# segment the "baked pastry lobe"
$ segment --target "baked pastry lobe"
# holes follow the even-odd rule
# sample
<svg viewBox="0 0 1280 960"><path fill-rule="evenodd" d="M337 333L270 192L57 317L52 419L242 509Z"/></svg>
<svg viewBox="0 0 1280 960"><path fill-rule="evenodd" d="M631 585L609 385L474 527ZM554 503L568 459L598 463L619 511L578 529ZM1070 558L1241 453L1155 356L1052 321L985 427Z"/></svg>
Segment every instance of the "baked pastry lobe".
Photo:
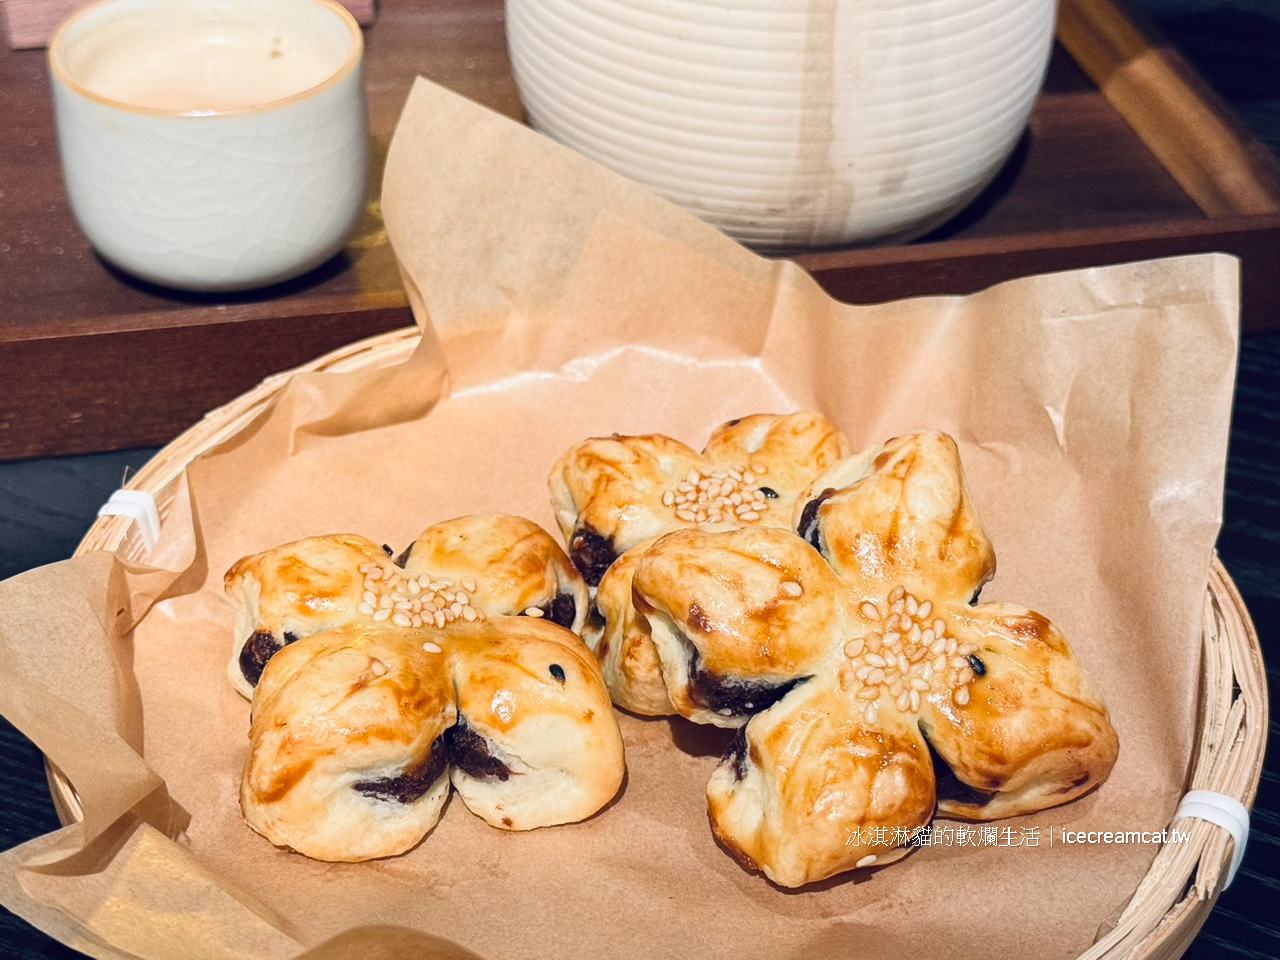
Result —
<svg viewBox="0 0 1280 960"><path fill-rule="evenodd" d="M467 807L497 828L523 830L576 821L594 814L618 792L624 772L623 747L616 720L596 661L575 635L541 617L498 617L456 622L444 628L355 621L289 644L272 657L254 694L248 759L241 779L241 808L248 825L271 841L323 861L356 861L399 854L416 845L437 823L452 783Z"/></svg>
<svg viewBox="0 0 1280 960"><path fill-rule="evenodd" d="M644 623L635 618L631 600L631 574L641 548L660 535L683 528L726 530L755 525L788 526L796 498L812 478L848 454L848 443L831 422L817 414L805 412L786 415L759 414L728 422L713 431L702 454L664 435L592 438L564 453L551 472L550 485L553 508L574 562L595 590L595 614L584 627L584 638L600 659L616 704L643 715L669 715L674 712L662 681L658 660Z"/></svg>
<svg viewBox="0 0 1280 960"><path fill-rule="evenodd" d="M249 698L267 662L284 646L308 635L352 623L372 623L387 620L404 626L445 625L459 619L514 615L540 616L576 632L582 631L590 599L584 582L554 539L537 524L516 516L474 514L430 526L398 557L364 537L346 534L307 538L241 559L224 575L225 590L237 605L237 625L228 675L238 692Z"/></svg>
<svg viewBox="0 0 1280 960"><path fill-rule="evenodd" d="M880 865L905 856L907 839L937 812L978 821L1025 814L1074 799L1106 779L1119 746L1104 705L1059 632L1043 616L1008 603L970 603L994 570L994 552L967 495L954 442L942 433L919 433L900 438L834 467L812 484L794 507L800 536L774 528L754 527L721 534L688 529L660 538L636 563L633 585L637 616L648 624L671 702L679 713L696 721L741 729L709 783L708 802L713 828L728 850L782 886L798 886L858 867Z"/></svg>
<svg viewBox="0 0 1280 960"><path fill-rule="evenodd" d="M701 454L681 442L662 435L620 436L590 439L570 449L555 463L548 482L557 522L569 546L569 555L590 586L596 586L613 560L642 542L684 526L727 530L750 524L786 525L796 497L818 474L849 453L845 438L830 421L816 413L802 412L788 415L758 414L730 421L714 430Z"/></svg>

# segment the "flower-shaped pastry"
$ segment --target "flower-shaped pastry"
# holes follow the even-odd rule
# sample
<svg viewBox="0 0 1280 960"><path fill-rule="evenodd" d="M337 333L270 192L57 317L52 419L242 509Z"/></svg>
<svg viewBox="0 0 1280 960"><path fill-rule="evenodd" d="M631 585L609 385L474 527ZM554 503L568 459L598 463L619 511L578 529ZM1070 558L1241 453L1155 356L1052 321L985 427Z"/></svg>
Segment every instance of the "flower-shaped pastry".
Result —
<svg viewBox="0 0 1280 960"><path fill-rule="evenodd" d="M631 576L641 551L658 536L682 528L729 530L749 526L790 526L795 499L813 479L849 453L846 440L832 423L818 414L752 415L717 427L702 453L663 435L617 436L587 440L565 453L551 470L550 485L553 508L575 563L596 592L595 617L589 618L582 635L601 661L615 703L646 716L674 713L662 682L657 657L647 633L638 630L631 601Z"/></svg>
<svg viewBox="0 0 1280 960"><path fill-rule="evenodd" d="M743 863L783 886L798 886L854 868L889 863L909 852L903 842L938 813L983 821L1027 813L1075 799L1107 778L1119 746L1105 707L1058 632L1044 616L1008 603L975 604L977 592L994 571L994 553L967 496L955 444L942 433L908 435L839 465L815 481L798 501L794 519L803 538L779 529L751 528L727 533L675 532L657 541L637 562L633 582L637 617L651 633L669 696L678 713L697 721L741 728L707 788L711 820L717 836Z"/></svg>
<svg viewBox="0 0 1280 960"><path fill-rule="evenodd" d="M580 623L586 608L586 588L558 546L535 524L513 517L468 517L430 527L395 564L384 551L359 537L316 537L242 560L228 573L228 589L242 600L241 633L250 635L232 663L238 677L246 660L256 669L248 758L241 780L241 805L247 824L273 842L321 860L352 861L399 854L418 843L436 824L452 783L467 807L498 828L524 830L585 819L616 795L624 773L622 740L599 666L578 637L556 622ZM268 650L263 667L243 650ZM279 646L260 637L285 639Z"/></svg>

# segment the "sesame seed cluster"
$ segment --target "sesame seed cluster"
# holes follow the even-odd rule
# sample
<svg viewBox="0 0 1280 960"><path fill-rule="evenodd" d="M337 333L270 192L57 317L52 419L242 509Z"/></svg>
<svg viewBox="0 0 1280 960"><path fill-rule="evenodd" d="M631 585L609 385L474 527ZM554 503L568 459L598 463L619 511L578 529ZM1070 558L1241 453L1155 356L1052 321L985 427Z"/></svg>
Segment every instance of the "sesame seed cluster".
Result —
<svg viewBox="0 0 1280 960"><path fill-rule="evenodd" d="M469 622L484 619L484 615L470 604L470 596L476 591L476 583L471 577L463 577L458 584L446 578L433 579L427 573L414 577L398 571L387 569L375 563L364 563L358 569L363 578L363 595L356 609L376 622L389 621L401 627L444 626L459 619ZM441 652L436 644L428 644L436 649L427 652Z"/></svg>
<svg viewBox="0 0 1280 960"><path fill-rule="evenodd" d="M695 468L691 469L680 484L663 492L662 505L672 509L678 519L692 523L719 523L730 520L746 524L759 521L768 509L769 498L757 480L768 472L764 463L752 463L746 470L733 469L704 473Z"/></svg>
<svg viewBox="0 0 1280 960"><path fill-rule="evenodd" d="M842 690L856 690L855 697L863 703L863 714L868 722L876 722L882 697L887 695L900 711L919 712L923 698L935 690L949 690L955 703L962 707L970 701L970 685L977 675L975 663L982 669L975 645L948 635L946 621L933 616L932 602L915 597L899 584L880 603L863 602L860 607L861 616L877 625L876 631L847 642L843 649L848 662L841 665L838 677Z"/></svg>

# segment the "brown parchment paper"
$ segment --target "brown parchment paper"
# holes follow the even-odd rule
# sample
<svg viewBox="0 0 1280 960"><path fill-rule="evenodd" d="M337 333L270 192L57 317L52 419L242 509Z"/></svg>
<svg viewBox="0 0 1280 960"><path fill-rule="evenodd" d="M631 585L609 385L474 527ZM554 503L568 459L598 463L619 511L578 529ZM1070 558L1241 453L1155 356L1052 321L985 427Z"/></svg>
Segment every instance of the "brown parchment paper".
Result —
<svg viewBox="0 0 1280 960"><path fill-rule="evenodd" d="M833 303L796 266L760 259L662 201L525 129L424 81L415 86L391 148L382 198L388 228L425 338L410 362L394 368L296 376L261 419L190 467L149 568L97 553L0 584L0 708L71 777L87 819L0 857L0 901L73 946L101 956L263 958L298 956L761 958L1076 957L1121 909L1156 852L1154 844L1051 845L1060 830L1161 830L1169 821L1188 772L1197 686L1200 613L1219 520L1237 330L1236 262L1217 254L1080 271L1009 283L976 295L853 307ZM621 717L630 773L618 801L585 823L517 835L493 830L453 800L436 830L408 855L360 865L321 864L275 848L242 825L235 794L246 747L248 708L224 679L234 615L221 593L221 573L240 556L304 535L352 531L401 548L429 523L476 510L522 513L554 530L545 477L563 449L592 434L664 431L700 447L710 429L733 415L820 408L861 448L912 428L944 428L958 438L975 500L995 542L1000 569L983 598L1016 600L1047 614L1064 630L1106 696L1122 743L1112 779L1082 801L1015 822L1022 846L930 846L900 864L786 892L743 870L712 841L703 793L726 736L682 721Z"/></svg>

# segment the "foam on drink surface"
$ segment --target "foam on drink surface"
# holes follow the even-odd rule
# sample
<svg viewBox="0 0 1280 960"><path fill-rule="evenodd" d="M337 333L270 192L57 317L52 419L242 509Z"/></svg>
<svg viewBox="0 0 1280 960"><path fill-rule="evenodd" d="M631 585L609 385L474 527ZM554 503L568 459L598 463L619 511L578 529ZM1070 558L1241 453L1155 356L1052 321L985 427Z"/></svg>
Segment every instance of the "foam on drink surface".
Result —
<svg viewBox="0 0 1280 960"><path fill-rule="evenodd" d="M96 26L68 44L68 67L75 80L97 96L138 107L198 115L243 109L283 100L317 86L335 74L349 58L352 45L340 22L322 7L304 7L291 19L282 15L296 4L279 2L269 7L242 0L234 0L220 9L233 11L215 18L210 6L185 15L182 7L160 6Z"/></svg>

